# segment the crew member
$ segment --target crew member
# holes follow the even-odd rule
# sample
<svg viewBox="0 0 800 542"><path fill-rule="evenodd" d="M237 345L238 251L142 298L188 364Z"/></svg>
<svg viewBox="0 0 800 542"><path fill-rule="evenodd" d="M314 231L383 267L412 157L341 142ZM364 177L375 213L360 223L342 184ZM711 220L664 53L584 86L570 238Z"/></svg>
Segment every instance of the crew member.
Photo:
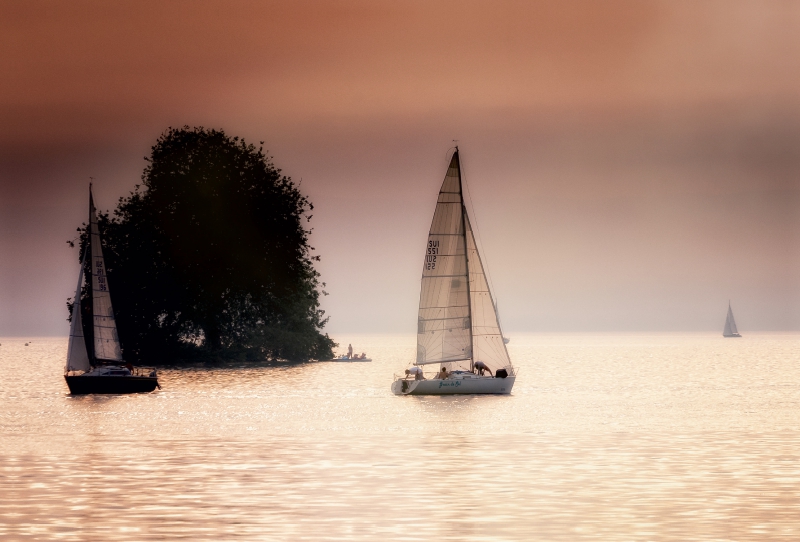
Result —
<svg viewBox="0 0 800 542"><path fill-rule="evenodd" d="M414 375L414 379L417 380L424 380L423 372L422 368L415 366L414 366L404 371L406 375L407 376Z"/></svg>
<svg viewBox="0 0 800 542"><path fill-rule="evenodd" d="M493 376L491 371L485 363L481 361L476 361L473 366L473 370L476 370L480 376L484 376L484 372L487 371L490 373L488 374Z"/></svg>

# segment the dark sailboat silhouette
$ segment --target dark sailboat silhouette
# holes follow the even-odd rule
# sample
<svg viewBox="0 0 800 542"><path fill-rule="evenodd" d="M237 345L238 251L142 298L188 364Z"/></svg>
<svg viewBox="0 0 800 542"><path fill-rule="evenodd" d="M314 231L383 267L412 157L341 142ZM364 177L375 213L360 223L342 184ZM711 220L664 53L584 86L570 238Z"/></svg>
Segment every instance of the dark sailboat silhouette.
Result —
<svg viewBox="0 0 800 542"><path fill-rule="evenodd" d="M114 394L150 392L159 386L155 368L134 367L124 362L109 291L96 214L90 186L90 203L89 240L81 265L72 313L65 377L68 386L72 394ZM88 350L83 331L81 309L81 288L84 277L90 282L92 327L93 331L92 344ZM89 271L85 268L88 259Z"/></svg>

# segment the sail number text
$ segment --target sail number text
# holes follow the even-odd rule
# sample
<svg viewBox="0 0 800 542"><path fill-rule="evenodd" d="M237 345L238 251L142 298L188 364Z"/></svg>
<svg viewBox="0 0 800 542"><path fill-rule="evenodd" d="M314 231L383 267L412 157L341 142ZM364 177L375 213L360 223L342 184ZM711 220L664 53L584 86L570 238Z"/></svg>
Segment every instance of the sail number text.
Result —
<svg viewBox="0 0 800 542"><path fill-rule="evenodd" d="M439 255L439 250L440 240L429 240L427 250L425 265L426 270L432 270L436 268L436 263L438 253Z"/></svg>
<svg viewBox="0 0 800 542"><path fill-rule="evenodd" d="M98 291L107 291L106 279L103 270L103 264L102 260L97 260L95 264L96 269L95 270L95 274L97 278L98 284Z"/></svg>

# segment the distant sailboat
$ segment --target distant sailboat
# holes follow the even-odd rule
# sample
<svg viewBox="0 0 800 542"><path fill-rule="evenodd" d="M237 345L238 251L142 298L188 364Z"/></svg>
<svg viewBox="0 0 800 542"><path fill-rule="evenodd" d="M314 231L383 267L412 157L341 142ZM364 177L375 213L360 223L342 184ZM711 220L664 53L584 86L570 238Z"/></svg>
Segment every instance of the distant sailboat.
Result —
<svg viewBox="0 0 800 542"><path fill-rule="evenodd" d="M136 368L124 362L109 291L96 214L90 187L89 205L90 209L89 243L84 253L73 305L65 375L66 382L72 394L113 394L151 392L158 386L155 368ZM91 352L87 348L83 330L81 311L81 291L86 272L86 260L90 262L91 281L91 305L93 337Z"/></svg>
<svg viewBox="0 0 800 542"><path fill-rule="evenodd" d="M487 394L510 394L516 375L508 354L494 303L462 195L462 181L458 148L456 148L441 187L428 238L422 276L418 319L417 360L405 375L396 377L391 388L396 395ZM422 369L431 365L437 370L426 379Z"/></svg>
<svg viewBox="0 0 800 542"><path fill-rule="evenodd" d="M723 333L723 337L730 337L737 338L741 336L738 331L731 308L730 301L727 316Z"/></svg>

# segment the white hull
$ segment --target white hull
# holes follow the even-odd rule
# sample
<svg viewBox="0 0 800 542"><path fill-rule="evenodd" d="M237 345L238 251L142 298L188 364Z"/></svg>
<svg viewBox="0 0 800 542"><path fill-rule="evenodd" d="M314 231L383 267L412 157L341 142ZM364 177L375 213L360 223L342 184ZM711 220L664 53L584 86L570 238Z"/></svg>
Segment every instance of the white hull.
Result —
<svg viewBox="0 0 800 542"><path fill-rule="evenodd" d="M437 379L426 380L398 379L393 382L391 388L392 392L397 395L443 395L500 394L510 394L515 381L515 375L504 378L481 377L457 379L447 379L443 380Z"/></svg>

